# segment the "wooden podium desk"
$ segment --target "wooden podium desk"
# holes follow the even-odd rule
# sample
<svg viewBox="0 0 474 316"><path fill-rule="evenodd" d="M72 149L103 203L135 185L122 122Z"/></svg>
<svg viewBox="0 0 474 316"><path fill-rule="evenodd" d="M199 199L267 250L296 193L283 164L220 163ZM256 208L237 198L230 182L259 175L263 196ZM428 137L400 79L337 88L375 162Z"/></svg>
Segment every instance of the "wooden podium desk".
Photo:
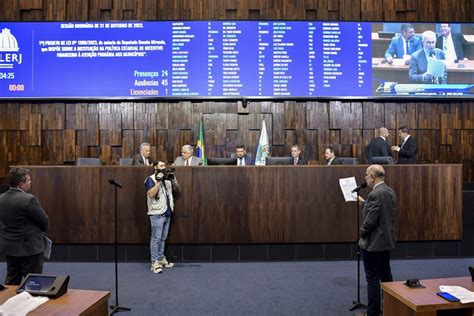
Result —
<svg viewBox="0 0 474 316"><path fill-rule="evenodd" d="M474 303L465 304L449 302L436 294L439 290L440 285L460 286L474 292L474 284L470 277L461 277L459 278L446 278L422 280L419 282L426 288L411 289L402 284L405 282L392 282L382 283L383 295L383 316L389 316L394 315L398 316L419 315L427 316L430 315L465 315L472 316L474 313Z"/></svg>
<svg viewBox="0 0 474 316"><path fill-rule="evenodd" d="M48 315L92 315L90 316L108 315L109 313L108 301L110 296L110 292L106 291L85 290L73 289L68 289L67 293L60 297L55 299L51 299L32 311L27 315L39 315L43 316ZM7 288L0 292L0 304L4 303L11 297L15 295L17 286L6 286Z"/></svg>

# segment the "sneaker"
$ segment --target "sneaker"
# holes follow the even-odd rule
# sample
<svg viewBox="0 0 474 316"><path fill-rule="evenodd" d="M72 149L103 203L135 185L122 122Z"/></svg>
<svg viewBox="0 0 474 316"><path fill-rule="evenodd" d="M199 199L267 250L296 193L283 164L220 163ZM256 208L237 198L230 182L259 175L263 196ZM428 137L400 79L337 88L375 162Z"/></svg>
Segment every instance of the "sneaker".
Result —
<svg viewBox="0 0 474 316"><path fill-rule="evenodd" d="M158 262L160 261L156 261L152 263L151 267L151 271L154 273L162 273L162 265Z"/></svg>
<svg viewBox="0 0 474 316"><path fill-rule="evenodd" d="M163 267L169 268L174 267L174 263L168 262L166 258L163 259L158 261L159 264Z"/></svg>

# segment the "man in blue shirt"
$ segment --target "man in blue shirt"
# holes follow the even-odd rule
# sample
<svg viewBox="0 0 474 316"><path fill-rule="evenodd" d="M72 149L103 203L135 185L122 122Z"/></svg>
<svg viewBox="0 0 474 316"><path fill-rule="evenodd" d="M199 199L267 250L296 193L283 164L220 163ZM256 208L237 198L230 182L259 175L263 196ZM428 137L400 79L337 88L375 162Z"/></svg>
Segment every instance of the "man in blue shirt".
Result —
<svg viewBox="0 0 474 316"><path fill-rule="evenodd" d="M155 167L155 173L148 177L145 181L145 185L147 192L147 202L148 210L147 214L149 217L151 225L150 251L151 255L151 270L155 273L162 273L162 267L173 267L174 263L168 262L164 254L165 243L168 233L171 217L174 210L174 203L173 192L180 193L180 187L173 173L166 172L166 165L163 161L159 161Z"/></svg>
<svg viewBox="0 0 474 316"><path fill-rule="evenodd" d="M401 35L396 36L392 38L391 42L384 55L385 58L388 64L392 64L394 58L402 59L403 58L406 65L410 63L411 54L420 49L421 47L421 42L419 38L415 34L414 28L411 24L405 23L401 25Z"/></svg>

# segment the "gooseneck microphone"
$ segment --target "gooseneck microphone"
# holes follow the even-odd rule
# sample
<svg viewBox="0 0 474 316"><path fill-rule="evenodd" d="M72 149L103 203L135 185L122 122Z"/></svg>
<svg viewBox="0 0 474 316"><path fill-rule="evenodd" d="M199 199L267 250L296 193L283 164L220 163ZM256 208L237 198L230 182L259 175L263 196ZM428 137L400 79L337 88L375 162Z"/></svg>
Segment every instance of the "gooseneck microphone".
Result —
<svg viewBox="0 0 474 316"><path fill-rule="evenodd" d="M367 187L367 182L364 182L362 183L356 188L351 191L351 193L359 192L362 188L363 189Z"/></svg>
<svg viewBox="0 0 474 316"><path fill-rule="evenodd" d="M111 179L108 180L109 183L119 188L122 188L122 185L116 181L117 180L111 178Z"/></svg>

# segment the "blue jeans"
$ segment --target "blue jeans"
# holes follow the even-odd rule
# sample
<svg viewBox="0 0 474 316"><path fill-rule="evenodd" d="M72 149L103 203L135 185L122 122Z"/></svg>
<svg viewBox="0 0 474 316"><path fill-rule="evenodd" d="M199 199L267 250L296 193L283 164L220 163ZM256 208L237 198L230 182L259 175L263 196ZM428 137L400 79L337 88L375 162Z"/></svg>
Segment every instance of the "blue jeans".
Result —
<svg viewBox="0 0 474 316"><path fill-rule="evenodd" d="M393 280L390 264L390 250L380 251L369 251L362 249L363 260L367 283L368 298L367 315L370 316L380 315L381 303L381 289L380 282L392 282Z"/></svg>
<svg viewBox="0 0 474 316"><path fill-rule="evenodd" d="M150 244L151 260L152 262L165 259L164 251L165 243L168 234L170 219L172 218L158 215L149 215L151 226L151 237Z"/></svg>

